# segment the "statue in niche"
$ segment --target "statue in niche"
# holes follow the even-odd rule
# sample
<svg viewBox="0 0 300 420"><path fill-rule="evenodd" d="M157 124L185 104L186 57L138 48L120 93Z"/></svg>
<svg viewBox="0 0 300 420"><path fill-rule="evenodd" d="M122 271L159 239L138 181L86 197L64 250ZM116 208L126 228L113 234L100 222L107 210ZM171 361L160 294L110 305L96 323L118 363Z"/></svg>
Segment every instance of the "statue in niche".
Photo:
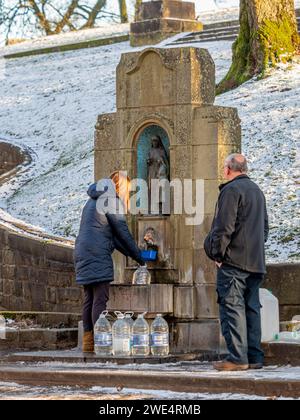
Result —
<svg viewBox="0 0 300 420"><path fill-rule="evenodd" d="M151 148L147 160L147 177L149 193L149 211L151 207L151 181L155 179L156 180L162 180L164 179L169 180L170 172L169 158L160 136L157 135L151 138ZM159 213L162 214L162 191L160 191L159 204Z"/></svg>

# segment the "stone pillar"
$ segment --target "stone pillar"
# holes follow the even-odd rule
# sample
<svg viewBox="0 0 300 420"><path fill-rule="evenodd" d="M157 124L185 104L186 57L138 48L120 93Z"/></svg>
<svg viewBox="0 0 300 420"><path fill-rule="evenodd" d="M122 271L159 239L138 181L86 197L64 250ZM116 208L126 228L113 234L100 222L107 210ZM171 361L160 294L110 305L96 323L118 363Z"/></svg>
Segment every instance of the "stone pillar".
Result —
<svg viewBox="0 0 300 420"><path fill-rule="evenodd" d="M151 45L156 44L169 37L181 32L188 32L203 31L203 25L196 20L195 11L195 4L191 2L178 0L152 0L141 4L140 8L135 18L135 22L131 24L130 35L131 46Z"/></svg>

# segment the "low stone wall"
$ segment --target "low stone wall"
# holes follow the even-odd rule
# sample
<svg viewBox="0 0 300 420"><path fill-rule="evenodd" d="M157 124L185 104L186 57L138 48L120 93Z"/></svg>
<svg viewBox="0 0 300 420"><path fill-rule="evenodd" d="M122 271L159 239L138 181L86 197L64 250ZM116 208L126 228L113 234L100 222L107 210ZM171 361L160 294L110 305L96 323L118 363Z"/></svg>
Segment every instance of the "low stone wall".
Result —
<svg viewBox="0 0 300 420"><path fill-rule="evenodd" d="M32 237L14 231L0 223L0 306L6 310L23 311L70 312L80 313L82 304L82 288L76 285L74 276L73 255L73 247L48 240ZM300 314L300 264L270 264L268 268L268 273L264 284L265 288L270 289L280 302L280 321L290 320L293 315Z"/></svg>
<svg viewBox="0 0 300 420"><path fill-rule="evenodd" d="M29 158L29 156L24 153L19 147L17 147L5 142L0 142L0 176L14 169L19 165L24 164Z"/></svg>
<svg viewBox="0 0 300 420"><path fill-rule="evenodd" d="M81 288L75 284L73 261L73 247L66 245L52 242L48 240L32 237L15 232L0 224L0 306L8 310L21 311L75 312L76 313L81 312L82 292Z"/></svg>
<svg viewBox="0 0 300 420"><path fill-rule="evenodd" d="M268 289L279 299L280 309L280 320L285 321L290 320L295 315L300 315L300 264L292 264L284 263L282 264L270 264L267 268L267 274L264 287Z"/></svg>

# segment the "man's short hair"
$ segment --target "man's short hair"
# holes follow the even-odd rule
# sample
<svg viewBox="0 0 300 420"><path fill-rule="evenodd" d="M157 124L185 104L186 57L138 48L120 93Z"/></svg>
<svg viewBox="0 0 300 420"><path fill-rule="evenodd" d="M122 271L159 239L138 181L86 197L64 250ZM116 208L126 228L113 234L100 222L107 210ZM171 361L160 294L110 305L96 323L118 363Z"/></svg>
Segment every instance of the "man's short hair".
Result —
<svg viewBox="0 0 300 420"><path fill-rule="evenodd" d="M235 153L228 156L225 161L226 166L231 170L236 172L247 173L248 171L248 169L246 157L240 154Z"/></svg>

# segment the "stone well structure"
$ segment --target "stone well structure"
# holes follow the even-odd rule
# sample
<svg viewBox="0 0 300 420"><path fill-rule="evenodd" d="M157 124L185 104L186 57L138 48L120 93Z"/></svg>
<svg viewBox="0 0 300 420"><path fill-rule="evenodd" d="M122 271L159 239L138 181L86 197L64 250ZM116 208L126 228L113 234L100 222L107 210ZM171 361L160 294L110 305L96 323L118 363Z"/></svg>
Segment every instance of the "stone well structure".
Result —
<svg viewBox="0 0 300 420"><path fill-rule="evenodd" d="M118 254L115 259L116 274L115 283L111 288L110 309L144 311L152 314L162 312L168 316L171 329L171 352L206 350L218 351L220 344L219 324L215 290L215 266L205 255L202 243L210 227L218 194L218 185L222 177L224 159L229 153L239 151L241 139L240 122L236 109L214 106L215 92L215 70L214 63L208 50L187 47L172 49L147 48L143 51L123 54L117 69L117 113L99 115L95 134L95 177L97 181L117 170L126 170L131 178L144 177L142 168L149 151L151 138L159 135L169 159L170 179L204 179L204 222L194 226L186 225L186 215L178 214L129 216L131 228L141 247L144 234L150 227L158 234L159 260L150 266L152 281L151 286L132 286L133 263Z"/></svg>
<svg viewBox="0 0 300 420"><path fill-rule="evenodd" d="M182 32L186 32L203 31L203 25L196 20L195 9L195 4L189 1L175 0L150 0L142 3L139 10L136 12L135 22L131 24L130 33L131 46L137 46L155 44L160 42L166 38Z"/></svg>

